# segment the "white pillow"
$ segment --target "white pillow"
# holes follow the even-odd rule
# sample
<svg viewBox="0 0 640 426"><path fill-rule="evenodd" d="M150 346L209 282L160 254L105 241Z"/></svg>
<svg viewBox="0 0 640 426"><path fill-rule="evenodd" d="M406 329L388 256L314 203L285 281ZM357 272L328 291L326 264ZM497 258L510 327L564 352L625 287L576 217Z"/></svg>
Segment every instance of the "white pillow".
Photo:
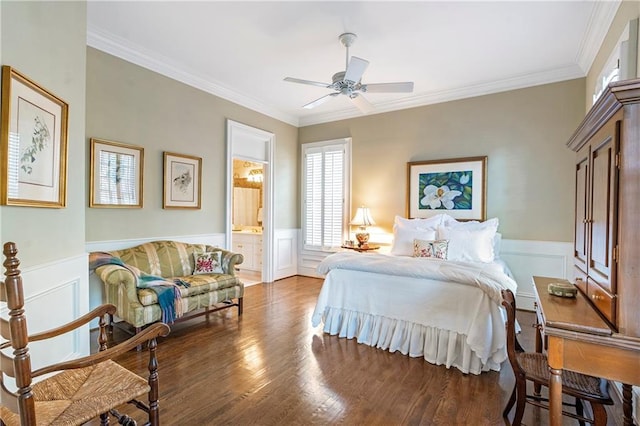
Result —
<svg viewBox="0 0 640 426"><path fill-rule="evenodd" d="M496 232L493 241L493 246L495 260L496 259L500 257L501 243L502 234L498 232Z"/></svg>
<svg viewBox="0 0 640 426"><path fill-rule="evenodd" d="M394 221L393 232L394 236L390 253L394 255L413 256L413 239L434 240L436 235L438 226L442 225L442 214L429 218L424 219L420 218L414 219L409 219L396 215Z"/></svg>
<svg viewBox="0 0 640 426"><path fill-rule="evenodd" d="M437 229L438 226L446 224L443 221L445 214L439 214L429 218L419 218L409 219L396 215L394 221L394 227L399 226L412 229L423 229L428 228Z"/></svg>
<svg viewBox="0 0 640 426"><path fill-rule="evenodd" d="M486 263L491 262L495 259L496 255L494 248L498 224L498 219L494 218L483 222L460 222L453 226L440 226L438 229L438 239L444 239L449 240L448 253L448 259L453 260L471 262L482 262Z"/></svg>
<svg viewBox="0 0 640 426"><path fill-rule="evenodd" d="M404 226L395 224L394 227L394 238L390 253L393 255L406 256L413 256L413 242L415 239L422 240L435 240L436 238L437 232L435 228L414 228L414 229Z"/></svg>

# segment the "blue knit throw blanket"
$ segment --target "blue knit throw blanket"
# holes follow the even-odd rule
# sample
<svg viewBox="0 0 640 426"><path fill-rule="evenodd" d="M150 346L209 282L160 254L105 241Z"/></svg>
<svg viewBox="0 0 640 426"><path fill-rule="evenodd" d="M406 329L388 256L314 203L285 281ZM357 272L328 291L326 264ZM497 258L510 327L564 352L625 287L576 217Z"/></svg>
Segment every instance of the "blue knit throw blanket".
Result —
<svg viewBox="0 0 640 426"><path fill-rule="evenodd" d="M180 287L189 287L189 284L179 279L169 280L165 278L148 274L131 265L125 264L121 259L106 252L92 252L89 256L89 269L92 271L101 266L111 264L123 267L130 271L136 278L136 288L148 288L154 291L157 295L158 300L162 313L162 321L167 324L172 323L183 314L182 309Z"/></svg>

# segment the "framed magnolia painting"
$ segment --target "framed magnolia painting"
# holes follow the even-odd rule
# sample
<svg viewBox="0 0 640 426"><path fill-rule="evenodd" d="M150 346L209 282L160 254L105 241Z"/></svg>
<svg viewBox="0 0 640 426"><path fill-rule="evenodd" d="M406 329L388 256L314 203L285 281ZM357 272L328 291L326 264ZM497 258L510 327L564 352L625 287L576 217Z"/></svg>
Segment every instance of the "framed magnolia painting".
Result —
<svg viewBox="0 0 640 426"><path fill-rule="evenodd" d="M12 205L38 207L63 208L66 204L66 172L68 109L68 104L44 88L9 66L2 66L2 121L0 137L0 203L4 205Z"/></svg>
<svg viewBox="0 0 640 426"><path fill-rule="evenodd" d="M164 161L163 208L168 209L201 209L201 173L202 159L198 157L167 152L164 152Z"/></svg>
<svg viewBox="0 0 640 426"><path fill-rule="evenodd" d="M407 218L427 218L440 213L446 213L459 220L486 220L486 178L487 156L465 158L411 162L407 163Z"/></svg>

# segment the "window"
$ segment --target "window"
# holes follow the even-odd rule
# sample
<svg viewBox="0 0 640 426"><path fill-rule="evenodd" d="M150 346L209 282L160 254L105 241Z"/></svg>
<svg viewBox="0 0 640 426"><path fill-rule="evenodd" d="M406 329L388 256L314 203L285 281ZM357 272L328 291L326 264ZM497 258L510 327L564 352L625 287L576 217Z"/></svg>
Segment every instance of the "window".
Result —
<svg viewBox="0 0 640 426"><path fill-rule="evenodd" d="M303 210L302 214L303 244L304 249L317 250L329 250L340 247L348 234L350 171L350 158L351 138L304 144L302 148L303 188L302 192Z"/></svg>

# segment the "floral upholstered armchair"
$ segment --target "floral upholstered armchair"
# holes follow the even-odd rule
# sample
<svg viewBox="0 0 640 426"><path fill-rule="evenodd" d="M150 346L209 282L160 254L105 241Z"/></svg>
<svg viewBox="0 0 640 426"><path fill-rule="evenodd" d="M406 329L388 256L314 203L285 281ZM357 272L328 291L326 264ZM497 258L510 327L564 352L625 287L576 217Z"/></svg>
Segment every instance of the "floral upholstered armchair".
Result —
<svg viewBox="0 0 640 426"><path fill-rule="evenodd" d="M146 325L159 321L171 323L182 318L190 318L219 310L236 306L238 310L238 316L242 316L244 285L235 274L235 266L243 262L243 255L204 244L193 244L174 241L154 241L126 249L107 252L95 252L90 254L90 267L103 282L105 287L106 303L114 304L117 308L116 316L135 328L137 334Z"/></svg>

